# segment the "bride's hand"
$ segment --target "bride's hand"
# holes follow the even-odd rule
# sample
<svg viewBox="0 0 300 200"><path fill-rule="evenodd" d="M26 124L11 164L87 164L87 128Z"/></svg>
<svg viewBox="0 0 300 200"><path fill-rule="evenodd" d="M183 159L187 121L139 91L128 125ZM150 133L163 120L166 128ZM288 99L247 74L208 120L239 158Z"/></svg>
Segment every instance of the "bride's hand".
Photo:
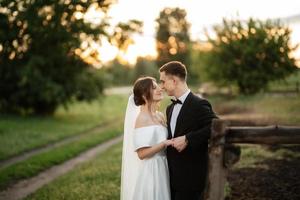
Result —
<svg viewBox="0 0 300 200"><path fill-rule="evenodd" d="M164 143L165 147L172 145L173 145L173 140L166 140L162 143Z"/></svg>

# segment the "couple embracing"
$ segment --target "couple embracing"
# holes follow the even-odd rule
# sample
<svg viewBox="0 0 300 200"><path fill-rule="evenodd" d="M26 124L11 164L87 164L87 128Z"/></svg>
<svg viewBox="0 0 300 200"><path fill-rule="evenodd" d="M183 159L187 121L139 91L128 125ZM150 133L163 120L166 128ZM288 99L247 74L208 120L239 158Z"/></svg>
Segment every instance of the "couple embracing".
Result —
<svg viewBox="0 0 300 200"><path fill-rule="evenodd" d="M134 83L133 94L129 97L124 124L124 134L122 160L121 191L121 200L202 200L204 197L204 191L206 182L208 158L208 141L210 137L212 119L217 118L209 102L197 96L191 92L186 83L187 71L185 65L177 61L171 61L160 68L160 83L159 85L153 77L144 77L140 78ZM157 110L159 103L163 98L163 91L174 98L166 110L166 116Z"/></svg>

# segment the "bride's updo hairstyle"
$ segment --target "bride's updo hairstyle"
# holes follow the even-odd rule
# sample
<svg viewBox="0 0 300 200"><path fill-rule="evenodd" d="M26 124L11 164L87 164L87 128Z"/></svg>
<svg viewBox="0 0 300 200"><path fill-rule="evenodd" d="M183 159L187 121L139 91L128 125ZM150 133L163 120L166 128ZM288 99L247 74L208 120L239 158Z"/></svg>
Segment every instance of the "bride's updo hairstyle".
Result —
<svg viewBox="0 0 300 200"><path fill-rule="evenodd" d="M136 80L134 84L133 91L134 97L134 101L137 106L143 105L146 103L145 99L150 102L152 101L152 91L154 86L153 85L153 81L157 81L153 78L148 76L144 77L142 77Z"/></svg>

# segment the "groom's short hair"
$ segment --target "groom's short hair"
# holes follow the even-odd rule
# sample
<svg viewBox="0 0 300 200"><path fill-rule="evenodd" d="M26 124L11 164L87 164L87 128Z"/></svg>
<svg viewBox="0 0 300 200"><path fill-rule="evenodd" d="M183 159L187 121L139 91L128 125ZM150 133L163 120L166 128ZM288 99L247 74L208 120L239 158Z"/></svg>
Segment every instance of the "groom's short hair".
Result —
<svg viewBox="0 0 300 200"><path fill-rule="evenodd" d="M187 72L186 68L184 64L178 61L170 61L162 66L159 71L161 72L165 72L166 75L173 75L179 77L180 79L185 81L186 80Z"/></svg>

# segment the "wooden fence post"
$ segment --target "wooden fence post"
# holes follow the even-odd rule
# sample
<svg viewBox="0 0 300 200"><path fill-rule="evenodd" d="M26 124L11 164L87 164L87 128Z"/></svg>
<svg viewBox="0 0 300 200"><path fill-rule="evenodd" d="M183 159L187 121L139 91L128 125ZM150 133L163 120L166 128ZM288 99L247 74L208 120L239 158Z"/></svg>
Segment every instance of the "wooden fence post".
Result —
<svg viewBox="0 0 300 200"><path fill-rule="evenodd" d="M211 137L209 145L208 177L207 186L205 192L205 200L224 200L225 197L224 192L228 172L228 168L238 161L240 157L241 150L239 146L233 146L234 143L266 144L300 144L300 126L290 127L280 126L256 127L228 127L227 121L216 119L212 123L212 128Z"/></svg>
<svg viewBox="0 0 300 200"><path fill-rule="evenodd" d="M222 120L216 119L214 119L212 123L212 130L209 151L208 174L208 180L205 197L206 200L223 200L224 198L224 189L226 181L227 174L227 170L224 166L224 147L227 122Z"/></svg>

